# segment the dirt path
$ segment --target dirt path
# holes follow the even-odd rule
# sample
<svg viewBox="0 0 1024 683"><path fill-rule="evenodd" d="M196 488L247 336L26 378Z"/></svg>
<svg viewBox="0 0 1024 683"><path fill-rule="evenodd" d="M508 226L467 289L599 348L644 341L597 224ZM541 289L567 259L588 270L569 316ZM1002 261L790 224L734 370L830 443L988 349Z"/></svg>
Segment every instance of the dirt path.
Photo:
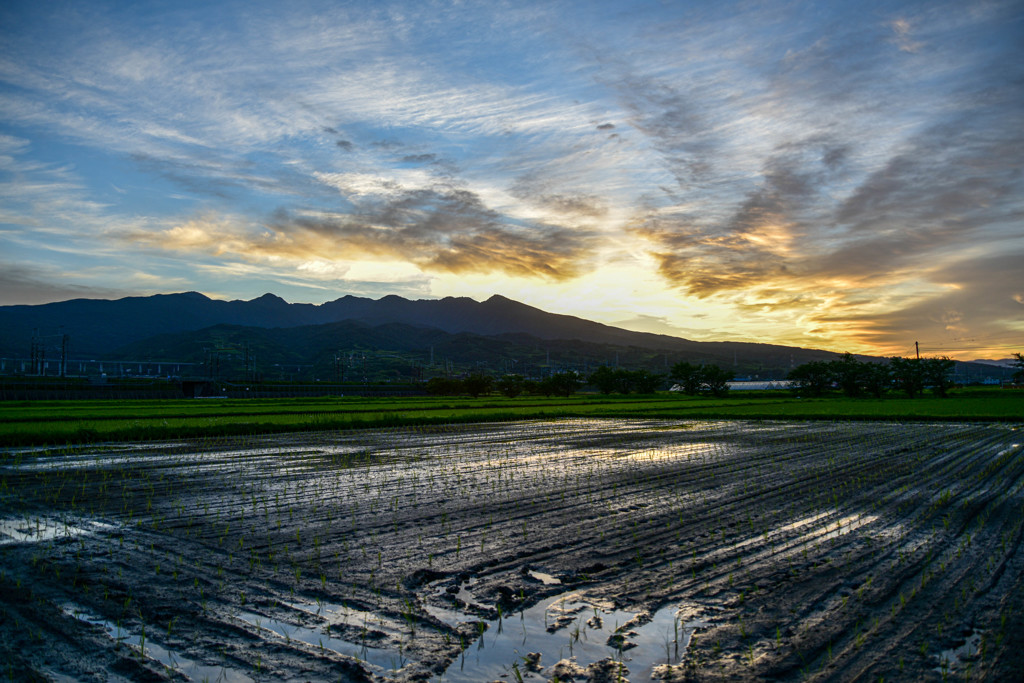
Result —
<svg viewBox="0 0 1024 683"><path fill-rule="evenodd" d="M952 424L689 422L642 420L577 420L332 434L309 434L138 446L125 444L62 451L9 451L0 470L0 673L16 680L553 680L747 679L812 680L1009 680L1023 669L1024 571L1024 438L1014 426Z"/></svg>

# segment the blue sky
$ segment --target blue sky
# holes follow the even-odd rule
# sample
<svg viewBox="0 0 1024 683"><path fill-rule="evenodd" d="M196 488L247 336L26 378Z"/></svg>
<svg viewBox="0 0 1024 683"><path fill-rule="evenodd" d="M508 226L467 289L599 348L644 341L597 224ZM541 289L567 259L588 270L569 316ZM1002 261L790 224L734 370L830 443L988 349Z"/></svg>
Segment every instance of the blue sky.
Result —
<svg viewBox="0 0 1024 683"><path fill-rule="evenodd" d="M218 298L252 298L270 290L291 301L319 303L346 295L423 297L504 295L551 311L699 340L735 339L884 354L908 354L917 340L928 355L1004 357L1024 346L1024 4L1017 2L187 2L5 2L0 13L0 304L197 290Z"/></svg>

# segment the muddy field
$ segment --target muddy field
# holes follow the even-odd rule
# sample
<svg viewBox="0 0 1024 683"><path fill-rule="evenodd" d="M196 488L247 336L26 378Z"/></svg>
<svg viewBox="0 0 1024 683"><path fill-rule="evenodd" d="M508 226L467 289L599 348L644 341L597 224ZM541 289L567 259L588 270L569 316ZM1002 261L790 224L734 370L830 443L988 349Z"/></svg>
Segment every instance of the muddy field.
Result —
<svg viewBox="0 0 1024 683"><path fill-rule="evenodd" d="M776 423L579 420L170 443L5 452L0 470L0 675L16 680L403 681L615 681L753 679L804 680L1017 680L1024 668L1024 549L1024 433L1009 425L859 423Z"/></svg>

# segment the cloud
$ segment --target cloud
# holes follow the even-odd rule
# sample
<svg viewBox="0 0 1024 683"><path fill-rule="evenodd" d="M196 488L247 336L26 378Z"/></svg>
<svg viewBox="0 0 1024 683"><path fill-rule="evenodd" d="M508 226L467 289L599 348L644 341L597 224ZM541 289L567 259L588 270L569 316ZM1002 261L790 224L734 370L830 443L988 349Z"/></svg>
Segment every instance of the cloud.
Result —
<svg viewBox="0 0 1024 683"><path fill-rule="evenodd" d="M632 233L649 242L662 275L674 285L695 296L704 297L727 291L746 290L753 286L765 286L781 278L791 279L798 276L804 260L814 251L814 230L827 216L827 201L823 196L835 175L843 172L845 148L826 138L814 137L780 146L764 163L759 184L750 190L742 200L720 218L703 215L698 205L648 210L635 217Z"/></svg>
<svg viewBox="0 0 1024 683"><path fill-rule="evenodd" d="M7 261L0 263L0 305L36 305L78 298L114 299L146 293L156 293L167 291L168 287L181 287L186 283L169 278L161 278L137 271L131 272L121 271L118 286L111 286L109 268L82 269L70 272L67 268L45 265L29 265Z"/></svg>
<svg viewBox="0 0 1024 683"><path fill-rule="evenodd" d="M616 321L609 324L614 326L635 331L666 335L685 338L688 334L687 330L671 323L667 317L640 314L632 318Z"/></svg>
<svg viewBox="0 0 1024 683"><path fill-rule="evenodd" d="M403 156L401 160L403 163L418 164L429 164L437 161L437 155L432 153L426 153L422 154L414 154Z"/></svg>
<svg viewBox="0 0 1024 683"><path fill-rule="evenodd" d="M453 187L404 188L394 184L383 186L388 193L376 192L358 203L353 212L296 214L282 209L269 220L257 225L207 215L158 232L129 232L120 236L125 242L172 251L203 253L236 259L300 263L328 260L344 263L366 259L408 261L426 272L467 273L501 272L509 275L558 281L577 276L591 254L594 237L589 231L549 225L510 223L496 212L486 207L474 193Z"/></svg>
<svg viewBox="0 0 1024 683"><path fill-rule="evenodd" d="M301 249L309 243L321 244L340 257L347 254L408 260L428 272L501 272L511 275L561 280L575 276L589 251L590 234L582 230L574 230L551 225L516 225L505 222L499 214L487 208L473 192L455 188L398 190L388 199L363 205L356 213L338 216L293 216L282 213L274 223L275 242L297 245Z"/></svg>
<svg viewBox="0 0 1024 683"><path fill-rule="evenodd" d="M996 256L958 261L935 275L941 279L942 290L931 296L919 297L908 305L881 312L823 315L818 318L819 323L826 326L836 324L853 329L856 342L893 352L911 347L914 341L921 341L923 352L929 355L963 355L967 349L1003 347L1006 354L1019 348L1024 335L1024 308L1019 294L1024 290L1024 276L1020 267L1024 254L1024 246L1014 251Z"/></svg>
<svg viewBox="0 0 1024 683"><path fill-rule="evenodd" d="M0 265L0 305L28 305L41 304L77 298L113 298L129 295L109 288L84 286L61 281L59 272L54 269L47 269L15 263L5 262Z"/></svg>
<svg viewBox="0 0 1024 683"><path fill-rule="evenodd" d="M760 166L734 181L718 166L708 167L709 175L689 191L683 186L651 201L635 215L630 230L645 241L666 280L686 294L729 302L741 311L802 313L802 326L824 332L830 328L864 344L888 342L886 335L867 331L870 317L926 311L910 318L920 328L976 329L982 323L967 304L944 300L950 272L966 274L972 258L986 264L994 251L1019 249L1019 226L1024 217L1024 181L1019 162L1024 140L1024 102L1020 86L1024 72L1015 61L984 66L973 79L951 78L941 91L926 88L893 97L906 108L894 117L885 104L867 105L846 125L836 125L831 115L849 111L851 100L845 95L831 95L828 87L810 86L797 75L822 79L830 66L815 50L834 53L830 62L856 65L854 78L837 80L845 88L871 98L894 92L904 79L893 78L880 54L864 52L841 33L824 45L813 45L805 55L788 54L769 92L786 95L785 105L800 120L824 124L818 130L795 137L788 125L790 115L772 106L774 126L764 131L774 144L769 150L761 140L745 158L747 164L760 157ZM699 131L699 119L686 119L672 97L664 101L665 115L650 117L667 125L653 139L669 154L677 146L673 139ZM768 101L750 97L737 101L764 112ZM932 74L933 79L955 68L943 61ZM804 110L810 103L821 108L823 116L809 117ZM712 109L703 111L703 120L719 120ZM726 152L732 147L712 140L712 148ZM992 328L1009 324L1004 314ZM880 87L873 86L870 76L880 77ZM982 267L979 277L994 277ZM731 192L715 189L727 182ZM910 99L923 96L926 106Z"/></svg>
<svg viewBox="0 0 1024 683"><path fill-rule="evenodd" d="M893 41L898 45L899 49L906 52L915 53L919 51L925 45L921 42L913 40L912 35L912 28L910 22L902 18L893 20L890 24L894 35Z"/></svg>
<svg viewBox="0 0 1024 683"><path fill-rule="evenodd" d="M609 210L607 200L597 195L580 192L552 192L552 179L541 173L529 173L518 178L507 190L510 195L530 205L543 208L553 220L590 220L602 218L607 215Z"/></svg>

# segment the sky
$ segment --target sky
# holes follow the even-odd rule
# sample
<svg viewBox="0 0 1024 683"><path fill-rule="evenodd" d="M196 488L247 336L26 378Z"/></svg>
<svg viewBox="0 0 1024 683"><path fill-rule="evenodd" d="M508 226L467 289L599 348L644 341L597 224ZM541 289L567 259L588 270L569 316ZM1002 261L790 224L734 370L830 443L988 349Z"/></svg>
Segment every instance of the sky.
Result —
<svg viewBox="0 0 1024 683"><path fill-rule="evenodd" d="M0 8L0 305L196 291L220 299L251 299L269 291L293 302L319 303L345 296L429 298L502 295L549 311L701 341L739 340L883 355L921 355L1002 359L1024 347L1024 1L887 2L713 1L260 2L67 2L7 0Z"/></svg>

